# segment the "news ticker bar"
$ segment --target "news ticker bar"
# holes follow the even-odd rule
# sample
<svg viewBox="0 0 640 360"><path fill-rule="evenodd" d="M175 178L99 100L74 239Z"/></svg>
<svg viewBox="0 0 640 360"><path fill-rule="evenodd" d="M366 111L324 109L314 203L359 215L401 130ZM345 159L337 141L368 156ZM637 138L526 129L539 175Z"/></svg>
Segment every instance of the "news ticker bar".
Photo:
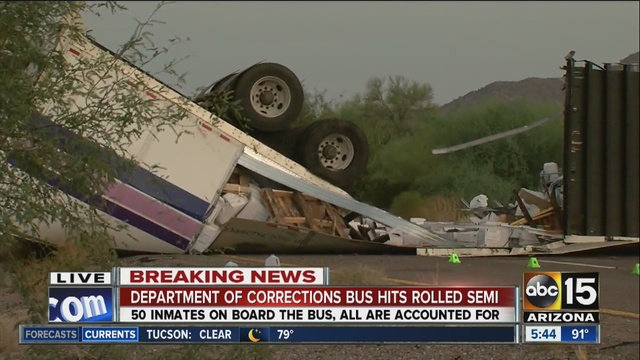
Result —
<svg viewBox="0 0 640 360"><path fill-rule="evenodd" d="M384 325L410 323L417 325L436 324L511 324L520 322L518 306L519 288L506 286L480 287L253 287L115 287L81 286L69 287L51 286L49 290L49 323L111 323L116 322L144 324L224 323L238 325L299 323L316 324L377 324Z"/></svg>
<svg viewBox="0 0 640 360"><path fill-rule="evenodd" d="M483 326L395 327L240 327L158 327L136 326L74 326L20 325L19 344L119 344L128 343L151 344L189 344L193 343L206 344L269 343L324 344L368 343L442 343L511 344L518 343L520 338L519 325L503 326Z"/></svg>
<svg viewBox="0 0 640 360"><path fill-rule="evenodd" d="M523 338L523 343L577 343L600 344L600 325L569 325L559 326L537 325L524 325Z"/></svg>

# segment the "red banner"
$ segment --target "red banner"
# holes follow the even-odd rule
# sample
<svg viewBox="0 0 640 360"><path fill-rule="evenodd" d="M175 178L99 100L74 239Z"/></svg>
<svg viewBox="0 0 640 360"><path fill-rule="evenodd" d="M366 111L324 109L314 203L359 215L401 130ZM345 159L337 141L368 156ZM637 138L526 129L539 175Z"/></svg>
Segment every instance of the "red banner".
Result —
<svg viewBox="0 0 640 360"><path fill-rule="evenodd" d="M141 307L298 307L343 307L356 306L381 307L515 307L515 287L509 287L234 287L121 287L119 290L120 306Z"/></svg>

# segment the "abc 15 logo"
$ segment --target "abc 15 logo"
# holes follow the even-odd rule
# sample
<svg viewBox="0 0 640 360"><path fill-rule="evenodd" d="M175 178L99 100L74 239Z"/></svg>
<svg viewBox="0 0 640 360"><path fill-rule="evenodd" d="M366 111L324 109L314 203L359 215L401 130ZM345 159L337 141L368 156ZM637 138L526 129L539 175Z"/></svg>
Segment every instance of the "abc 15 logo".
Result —
<svg viewBox="0 0 640 360"><path fill-rule="evenodd" d="M530 272L524 273L523 282L524 291L523 298L523 306L524 310L534 311L547 310L599 310L599 273L575 272Z"/></svg>

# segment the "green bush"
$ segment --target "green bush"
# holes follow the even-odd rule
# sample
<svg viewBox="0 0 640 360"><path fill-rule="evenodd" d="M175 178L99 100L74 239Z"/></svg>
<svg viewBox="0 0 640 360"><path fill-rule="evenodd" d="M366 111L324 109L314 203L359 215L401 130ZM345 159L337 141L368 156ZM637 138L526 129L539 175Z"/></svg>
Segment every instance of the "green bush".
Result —
<svg viewBox="0 0 640 360"><path fill-rule="evenodd" d="M391 208L397 213L407 211L397 204L411 194L414 200L421 196L444 196L450 198L470 198L481 193L501 202L509 202L511 191L520 187L537 188L539 184L539 174L545 162L555 162L562 166L563 131L559 105L522 100L511 101L491 100L465 108L446 116L438 113L432 99L433 94L430 86L412 81L400 76L385 78L373 77L367 83L363 92L341 102L325 100L325 93L307 94L307 110L300 122L308 122L329 114L353 121L364 130L370 144L370 161L368 169L360 181L354 196L382 208ZM432 149L452 146L524 126L551 115L556 115L556 119L542 126L523 133L449 154L433 155Z"/></svg>

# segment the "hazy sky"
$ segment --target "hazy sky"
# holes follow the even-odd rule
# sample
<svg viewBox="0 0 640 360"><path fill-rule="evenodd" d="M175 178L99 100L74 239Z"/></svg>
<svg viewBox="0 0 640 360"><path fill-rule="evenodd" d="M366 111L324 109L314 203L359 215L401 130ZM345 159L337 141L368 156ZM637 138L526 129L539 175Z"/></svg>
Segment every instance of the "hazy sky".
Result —
<svg viewBox="0 0 640 360"><path fill-rule="evenodd" d="M278 62L291 68L310 89L327 90L330 96L350 95L363 90L368 77L400 74L417 81L430 83L434 89L436 102L442 104L494 81L519 80L528 77L562 77L563 58L571 49L576 51L576 58L600 62L616 62L639 49L639 18L640 6L638 1L576 2L369 2L272 2L199 2L181 1L162 8L155 18L167 23L154 26L154 38L158 43L175 36L192 39L171 52L171 57L189 56L176 70L188 73L186 91L190 92L236 70L262 60ZM115 49L129 38L136 26L134 18L145 19L153 12L156 2L121 2L129 8L114 15L86 18L88 27L94 30L93 36L107 47ZM164 57L161 62L169 61L170 57Z"/></svg>

